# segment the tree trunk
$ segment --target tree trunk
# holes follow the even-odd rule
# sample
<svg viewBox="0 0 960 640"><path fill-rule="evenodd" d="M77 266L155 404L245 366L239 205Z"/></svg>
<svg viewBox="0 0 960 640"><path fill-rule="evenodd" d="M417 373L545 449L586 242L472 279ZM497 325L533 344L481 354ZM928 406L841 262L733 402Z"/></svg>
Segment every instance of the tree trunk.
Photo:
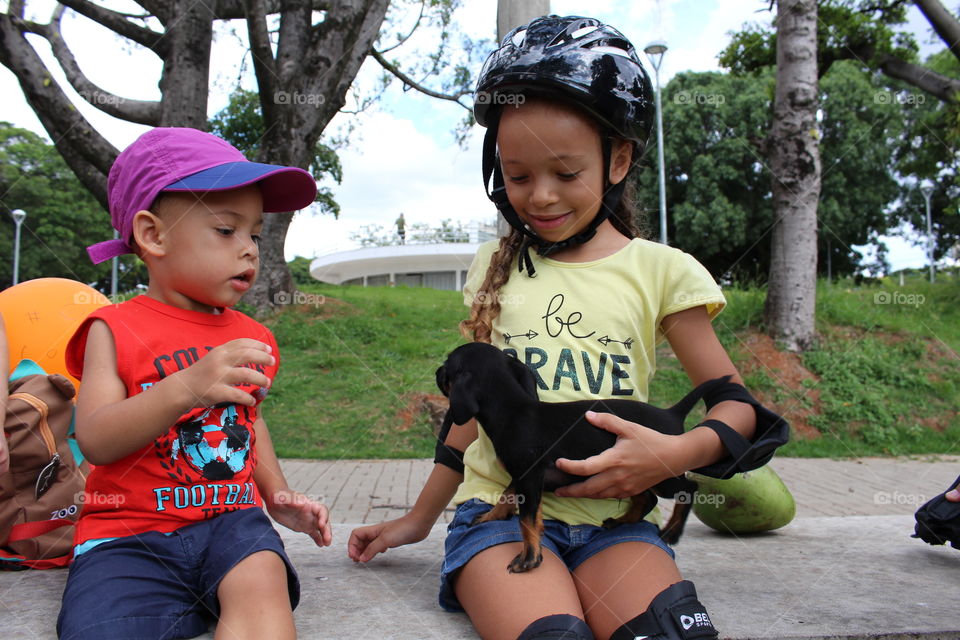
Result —
<svg viewBox="0 0 960 640"><path fill-rule="evenodd" d="M171 126L188 127L204 130L208 128L207 110L210 60L212 43L214 14L207 3L190 0L177 0L173 2L164 3L164 15L159 17L166 27L165 35L169 41L166 46L163 69L159 84L162 96L160 121L159 126Z"/></svg>
<svg viewBox="0 0 960 640"><path fill-rule="evenodd" d="M309 1L297 9L287 8L282 15L276 57L272 52L266 26L267 3L263 0L250 0L247 4L247 22L264 119L265 132L258 161L308 168L314 156L313 152L325 127L345 103L345 96L378 35L389 5L389 0L342 0L331 2L324 21L313 26ZM265 214L260 246L260 274L257 281L244 298L262 316L292 297L282 295L295 289L284 255L285 238L293 213Z"/></svg>
<svg viewBox="0 0 960 640"><path fill-rule="evenodd" d="M497 9L497 41L501 41L511 30L536 18L550 13L550 0L498 0Z"/></svg>
<svg viewBox="0 0 960 640"><path fill-rule="evenodd" d="M818 106L817 43L817 6L815 0L778 0L777 29L777 75L773 124L770 138L773 203L775 219L772 235L771 264L765 310L765 319L768 333L791 350L802 351L813 345L815 338L815 311L817 244L817 206L820 190L819 130L816 117Z"/></svg>

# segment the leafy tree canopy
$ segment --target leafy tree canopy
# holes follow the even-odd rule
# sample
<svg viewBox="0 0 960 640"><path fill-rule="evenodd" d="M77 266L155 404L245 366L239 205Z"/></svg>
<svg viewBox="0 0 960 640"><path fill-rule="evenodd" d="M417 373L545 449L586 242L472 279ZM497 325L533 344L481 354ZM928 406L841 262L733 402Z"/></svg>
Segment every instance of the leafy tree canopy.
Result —
<svg viewBox="0 0 960 640"><path fill-rule="evenodd" d="M773 223L770 169L766 158L767 134L771 127L774 75L768 68L756 74L680 73L664 88L665 164L667 168L668 234L671 243L696 255L713 274L744 282L764 281L769 270L770 240L769 231ZM822 116L820 127L823 172L819 215L820 239L818 266L821 274L827 274L828 260L834 276L852 273L859 266L861 257L851 246L864 244L887 229L884 212L899 196L889 145L902 136L902 105L884 97L885 88L847 62L842 62L821 82ZM658 199L656 171L648 170L640 176L640 199L657 234L659 229L656 205Z"/></svg>
<svg viewBox="0 0 960 640"><path fill-rule="evenodd" d="M0 286L7 287L12 283L12 260L15 228L9 212L19 208L28 212L21 229L19 281L43 277L63 277L85 282L106 293L110 289L111 266L109 262L94 266L84 247L108 239L102 230L110 228L109 216L66 165L53 146L31 131L0 121L0 209L3 213L4 223L0 225L0 254L9 258L0 262ZM146 273L135 257L127 256L121 260L119 290L129 290L146 280Z"/></svg>

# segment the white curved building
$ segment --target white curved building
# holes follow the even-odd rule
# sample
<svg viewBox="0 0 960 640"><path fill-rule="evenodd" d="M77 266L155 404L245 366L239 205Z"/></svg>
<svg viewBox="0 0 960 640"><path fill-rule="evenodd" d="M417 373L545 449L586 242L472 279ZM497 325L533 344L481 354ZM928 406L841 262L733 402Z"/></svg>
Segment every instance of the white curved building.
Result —
<svg viewBox="0 0 960 640"><path fill-rule="evenodd" d="M310 273L315 279L332 284L353 284L365 286L420 286L448 290L461 290L465 281L466 273L481 243L444 243L440 244L413 244L370 247L334 253L316 258L311 262Z"/></svg>

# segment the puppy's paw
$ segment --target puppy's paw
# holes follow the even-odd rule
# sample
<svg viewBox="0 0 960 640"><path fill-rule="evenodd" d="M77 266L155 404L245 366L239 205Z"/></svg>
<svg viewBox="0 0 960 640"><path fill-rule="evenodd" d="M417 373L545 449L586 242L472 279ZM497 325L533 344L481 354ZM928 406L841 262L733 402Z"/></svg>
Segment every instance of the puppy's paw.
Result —
<svg viewBox="0 0 960 640"><path fill-rule="evenodd" d="M542 563L542 552L539 550L531 550L528 552L518 554L508 566L508 572L513 573L523 573L536 568Z"/></svg>
<svg viewBox="0 0 960 640"><path fill-rule="evenodd" d="M659 533L659 537L670 546L673 546L677 544L683 531L668 527L664 527Z"/></svg>

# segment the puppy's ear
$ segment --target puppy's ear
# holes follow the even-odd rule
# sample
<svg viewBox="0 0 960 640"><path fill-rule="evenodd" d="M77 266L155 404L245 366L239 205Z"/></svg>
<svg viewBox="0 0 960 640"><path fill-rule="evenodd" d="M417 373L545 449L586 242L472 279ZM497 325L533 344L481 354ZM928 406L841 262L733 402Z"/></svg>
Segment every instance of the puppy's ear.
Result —
<svg viewBox="0 0 960 640"><path fill-rule="evenodd" d="M479 409L478 400L471 373L462 371L451 384L449 389L450 411L454 424L461 425L475 417Z"/></svg>
<svg viewBox="0 0 960 640"><path fill-rule="evenodd" d="M532 370L518 359L511 356L506 356L511 373L526 393L534 398L538 397L536 378Z"/></svg>
<svg viewBox="0 0 960 640"><path fill-rule="evenodd" d="M435 374L437 386L444 396L448 396L448 388L449 382L445 365L438 367Z"/></svg>

